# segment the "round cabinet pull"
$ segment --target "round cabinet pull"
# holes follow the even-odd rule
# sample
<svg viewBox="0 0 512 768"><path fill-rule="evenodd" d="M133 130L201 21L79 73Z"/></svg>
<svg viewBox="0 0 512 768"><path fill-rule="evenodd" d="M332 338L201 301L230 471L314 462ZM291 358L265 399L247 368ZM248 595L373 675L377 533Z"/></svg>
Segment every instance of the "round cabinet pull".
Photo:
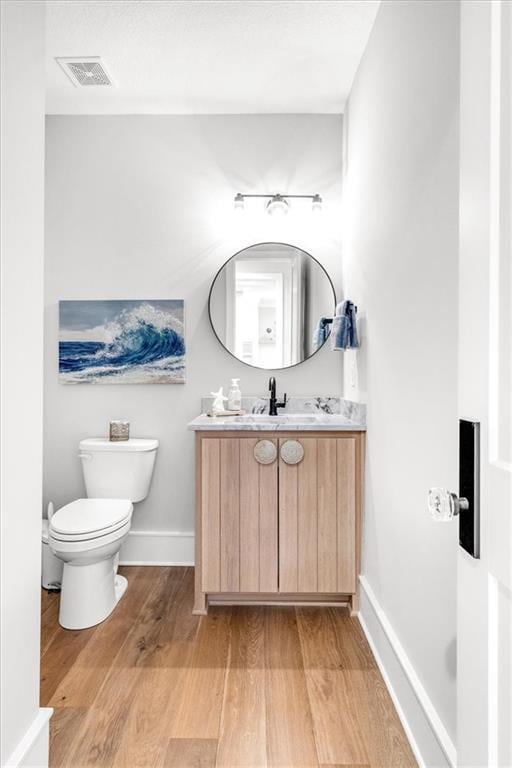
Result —
<svg viewBox="0 0 512 768"><path fill-rule="evenodd" d="M277 459L277 447L273 441L265 439L263 440L259 440L255 445L253 451L254 456L257 462L264 465L272 464Z"/></svg>
<svg viewBox="0 0 512 768"><path fill-rule="evenodd" d="M281 446L281 457L284 462L291 465L297 464L301 462L304 456L304 449L301 443L296 440L288 440Z"/></svg>

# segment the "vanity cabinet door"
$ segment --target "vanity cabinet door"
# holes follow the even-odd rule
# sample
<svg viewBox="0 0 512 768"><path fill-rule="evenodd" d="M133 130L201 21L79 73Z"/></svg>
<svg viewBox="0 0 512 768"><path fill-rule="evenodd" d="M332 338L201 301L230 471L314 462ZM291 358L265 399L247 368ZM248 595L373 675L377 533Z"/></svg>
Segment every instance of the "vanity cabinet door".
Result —
<svg viewBox="0 0 512 768"><path fill-rule="evenodd" d="M201 444L202 575L202 590L209 593L252 592L270 593L278 590L278 526L277 515L278 493L278 459L268 464L260 463L253 454L259 438L223 438L203 438ZM278 441L270 440L277 447Z"/></svg>
<svg viewBox="0 0 512 768"><path fill-rule="evenodd" d="M283 457L287 452L282 450L288 438L280 439L279 480L279 591L290 593L338 593L351 594L356 591L356 552L357 460L358 445L355 436L340 437L299 437L298 441L304 450L303 458L296 463L287 463ZM292 458L296 452L288 451Z"/></svg>

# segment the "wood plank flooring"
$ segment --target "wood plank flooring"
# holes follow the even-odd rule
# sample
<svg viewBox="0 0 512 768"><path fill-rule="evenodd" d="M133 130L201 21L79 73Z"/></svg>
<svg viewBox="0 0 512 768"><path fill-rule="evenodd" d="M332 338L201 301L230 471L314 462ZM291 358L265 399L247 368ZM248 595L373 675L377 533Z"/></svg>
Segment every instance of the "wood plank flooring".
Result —
<svg viewBox="0 0 512 768"><path fill-rule="evenodd" d="M41 705L56 708L51 723L50 764L52 768L216 768L413 768L416 763L359 623L343 609L266 607L213 607L205 618L192 616L194 570L190 568L128 567L119 569L129 580L128 590L113 614L100 626L78 632L64 630L57 624L59 595L43 591L42 621Z"/></svg>

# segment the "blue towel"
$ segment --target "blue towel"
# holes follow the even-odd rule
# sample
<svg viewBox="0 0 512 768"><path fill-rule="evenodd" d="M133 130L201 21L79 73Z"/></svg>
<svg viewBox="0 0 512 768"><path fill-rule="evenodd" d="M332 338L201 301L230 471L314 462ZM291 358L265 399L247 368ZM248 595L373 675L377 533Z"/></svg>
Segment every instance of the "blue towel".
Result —
<svg viewBox="0 0 512 768"><path fill-rule="evenodd" d="M333 320L331 334L331 342L332 350L338 351L351 348L358 348L359 344L356 320L357 308L352 301L347 300L337 305L336 310L336 314Z"/></svg>
<svg viewBox="0 0 512 768"><path fill-rule="evenodd" d="M318 322L313 335L313 350L315 351L323 345L327 339L330 331L329 326L331 322L331 318L321 317Z"/></svg>

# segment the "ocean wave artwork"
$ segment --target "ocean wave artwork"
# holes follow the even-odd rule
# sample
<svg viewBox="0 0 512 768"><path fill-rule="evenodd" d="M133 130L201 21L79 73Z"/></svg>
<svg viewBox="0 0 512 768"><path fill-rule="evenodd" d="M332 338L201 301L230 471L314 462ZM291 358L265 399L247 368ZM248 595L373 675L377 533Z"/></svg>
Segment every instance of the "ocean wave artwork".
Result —
<svg viewBox="0 0 512 768"><path fill-rule="evenodd" d="M69 300L59 302L59 378L62 383L127 384L166 384L185 383L184 300Z"/></svg>

